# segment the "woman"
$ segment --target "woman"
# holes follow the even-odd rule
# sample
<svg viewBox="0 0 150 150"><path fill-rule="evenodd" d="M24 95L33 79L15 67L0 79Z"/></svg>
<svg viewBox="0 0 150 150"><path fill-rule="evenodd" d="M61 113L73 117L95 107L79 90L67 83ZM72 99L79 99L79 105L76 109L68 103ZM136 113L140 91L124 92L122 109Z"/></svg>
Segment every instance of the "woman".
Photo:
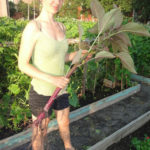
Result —
<svg viewBox="0 0 150 150"><path fill-rule="evenodd" d="M34 21L30 21L25 28L22 36L19 54L18 66L21 71L32 77L31 87L29 101L30 107L32 114L32 120L34 121L39 114L54 91L56 87L64 88L69 82L69 79L64 76L64 61L72 61L77 52L67 54L68 45L67 40L65 37L65 30L64 25L54 20L54 16L60 9L63 3L63 0L42 0L42 10L40 14ZM55 111L58 123L60 134L62 139L64 143L65 150L75 150L72 145L70 140L69 121L69 109L68 94L63 94L56 99L52 107ZM33 128L32 139L32 146L33 150L44 150L44 146L43 141L45 136L47 132L47 127L50 120L49 117L51 115L52 109L49 110L47 118L42 121L41 129L35 127ZM32 64L29 62L32 56ZM86 53L85 49L82 54Z"/></svg>

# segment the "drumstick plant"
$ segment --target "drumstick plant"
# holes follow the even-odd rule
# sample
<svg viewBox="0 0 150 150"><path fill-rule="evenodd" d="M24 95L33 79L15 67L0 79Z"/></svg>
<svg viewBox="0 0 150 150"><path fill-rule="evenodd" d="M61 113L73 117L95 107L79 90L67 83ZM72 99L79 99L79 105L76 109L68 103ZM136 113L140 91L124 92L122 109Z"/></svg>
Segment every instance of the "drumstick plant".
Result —
<svg viewBox="0 0 150 150"><path fill-rule="evenodd" d="M98 35L96 36L94 41L90 46L88 52L82 57L81 40L83 33L81 26L79 28L79 37L80 41L79 44L79 48L80 48L72 62L67 72L66 77L68 77L69 78L76 69L78 67L94 59L98 59L99 61L104 58L114 59L117 58L121 60L122 66L128 70L133 73L136 73L135 66L134 68L134 63L130 55L128 48L131 44L130 40L127 34L128 32L139 35L144 36L150 36L149 32L140 24L132 22L130 22L124 25L122 25L123 20L123 16L119 8L116 7L110 11L106 13L105 13L104 9L101 5L97 0L92 0L91 3L91 9L92 13L98 20L97 24L91 29L88 31ZM46 113L52 104L57 95L61 90L60 88L56 88L55 92L54 93L50 98L43 110L45 110L38 116L37 120L34 121L34 125L38 125L46 115ZM87 62L86 60L88 56L88 55L92 54L93 56Z"/></svg>

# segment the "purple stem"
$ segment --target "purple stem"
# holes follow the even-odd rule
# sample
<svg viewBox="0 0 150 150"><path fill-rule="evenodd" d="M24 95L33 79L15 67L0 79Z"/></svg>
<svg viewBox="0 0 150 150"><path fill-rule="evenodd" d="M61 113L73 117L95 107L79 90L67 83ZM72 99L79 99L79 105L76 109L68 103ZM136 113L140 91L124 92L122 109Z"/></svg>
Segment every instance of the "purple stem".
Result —
<svg viewBox="0 0 150 150"><path fill-rule="evenodd" d="M56 88L53 94L48 101L44 108L44 111L47 112L48 112L49 109L53 103L55 99L59 92L60 92L61 88Z"/></svg>
<svg viewBox="0 0 150 150"><path fill-rule="evenodd" d="M41 112L39 116L37 118L33 123L33 125L38 126L41 121L42 123L42 121L45 117L45 112Z"/></svg>
<svg viewBox="0 0 150 150"><path fill-rule="evenodd" d="M43 119L44 119L46 114L50 108L54 101L61 89L62 88L59 88L57 87L52 95L48 101L44 108L44 111L40 113L40 116L39 114L37 118L33 123L33 125L38 126L39 124L40 123L41 123ZM76 65L74 65L67 75L66 77L69 78L71 75L76 69L78 65L77 63Z"/></svg>

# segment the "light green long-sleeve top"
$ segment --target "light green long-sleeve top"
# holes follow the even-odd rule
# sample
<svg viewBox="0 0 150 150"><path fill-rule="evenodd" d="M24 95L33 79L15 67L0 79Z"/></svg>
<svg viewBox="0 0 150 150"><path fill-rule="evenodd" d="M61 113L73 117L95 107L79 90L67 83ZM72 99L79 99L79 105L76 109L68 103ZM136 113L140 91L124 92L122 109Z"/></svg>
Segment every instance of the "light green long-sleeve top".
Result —
<svg viewBox="0 0 150 150"><path fill-rule="evenodd" d="M58 41L46 35L42 32L40 32L40 34L35 45L35 47L32 56L32 63L36 68L45 73L56 76L60 76L64 75L64 71L65 59L66 53L68 49L68 43L66 38L60 41ZM51 96L56 88L56 86L50 83L46 82L45 81L33 78L31 82L31 84L36 92L39 94L47 96Z"/></svg>

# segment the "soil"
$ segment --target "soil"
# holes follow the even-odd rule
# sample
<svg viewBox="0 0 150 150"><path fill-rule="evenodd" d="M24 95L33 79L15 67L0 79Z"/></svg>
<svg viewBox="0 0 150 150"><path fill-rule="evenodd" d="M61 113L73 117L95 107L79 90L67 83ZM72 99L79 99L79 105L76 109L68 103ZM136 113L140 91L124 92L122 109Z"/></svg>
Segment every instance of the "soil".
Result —
<svg viewBox="0 0 150 150"><path fill-rule="evenodd" d="M141 90L141 91L121 101L101 110L94 113L74 122L70 124L71 137L72 143L76 148L78 150L85 150L92 146L101 140L115 132L137 118L145 113L150 110L150 86L144 85L142 85ZM48 149L46 150L64 150L63 142L62 141L59 135L58 129L48 134L47 139L47 143L46 145ZM107 149L110 150L130 150L130 142L132 135L131 136L130 134L129 139L124 140L121 140L122 144L122 148L117 146L121 144L117 144L111 145L113 146ZM136 134L135 135L139 136L141 139L144 135L142 134L147 133L145 134L149 135L150 129L149 123L147 126L149 126L147 129L144 127L145 131L143 130ZM27 150L30 143L28 143L14 149L12 150Z"/></svg>
<svg viewBox="0 0 150 150"><path fill-rule="evenodd" d="M80 97L79 100L79 107L75 107L71 106L70 110L72 111L84 106L85 106L105 97L112 95L119 92L120 91L121 91L120 87L117 87L113 89L108 88L103 86L96 87L96 89L97 89L94 95L92 92L88 91L86 91L85 99L84 97ZM20 125L18 125L20 129L19 129L16 131L12 130L9 128L10 129L4 128L0 129L0 140L4 139L5 138L9 137L22 131L27 129L27 128L31 127L32 121L30 118L28 122L27 121L25 126L24 123L20 123ZM102 82L98 85L102 85L103 84Z"/></svg>

